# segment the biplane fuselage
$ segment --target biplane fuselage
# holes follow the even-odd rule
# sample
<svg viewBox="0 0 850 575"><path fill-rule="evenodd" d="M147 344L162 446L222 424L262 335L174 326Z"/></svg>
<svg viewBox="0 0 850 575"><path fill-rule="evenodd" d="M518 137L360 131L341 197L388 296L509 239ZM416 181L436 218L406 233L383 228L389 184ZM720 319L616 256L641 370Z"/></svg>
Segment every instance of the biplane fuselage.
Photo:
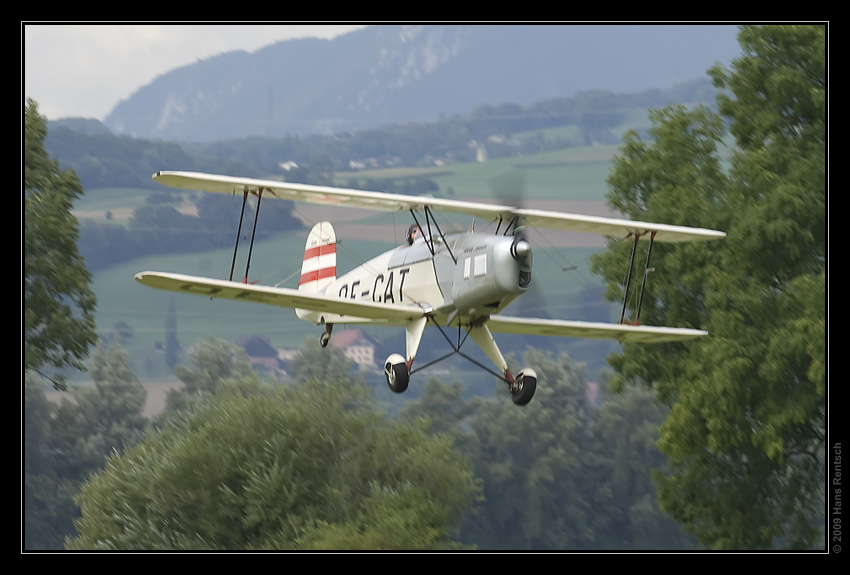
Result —
<svg viewBox="0 0 850 575"><path fill-rule="evenodd" d="M480 317L487 317L501 311L529 287L531 275L530 249L515 257L512 253L515 237L472 233L446 234L445 241L440 237L422 239L386 252L334 280L322 290L327 297L396 305L416 305L427 311L438 325L465 325ZM298 317L317 323L393 323L386 320L353 317L298 309Z"/></svg>

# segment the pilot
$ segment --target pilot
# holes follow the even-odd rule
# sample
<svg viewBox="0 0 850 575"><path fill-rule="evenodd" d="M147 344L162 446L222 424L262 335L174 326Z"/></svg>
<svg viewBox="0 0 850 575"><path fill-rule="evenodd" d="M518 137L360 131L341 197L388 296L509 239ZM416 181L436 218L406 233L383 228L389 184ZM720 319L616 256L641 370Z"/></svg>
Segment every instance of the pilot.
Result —
<svg viewBox="0 0 850 575"><path fill-rule="evenodd" d="M412 245L416 239L422 239L422 235L419 226L416 224L412 224L407 231L406 238L408 245Z"/></svg>

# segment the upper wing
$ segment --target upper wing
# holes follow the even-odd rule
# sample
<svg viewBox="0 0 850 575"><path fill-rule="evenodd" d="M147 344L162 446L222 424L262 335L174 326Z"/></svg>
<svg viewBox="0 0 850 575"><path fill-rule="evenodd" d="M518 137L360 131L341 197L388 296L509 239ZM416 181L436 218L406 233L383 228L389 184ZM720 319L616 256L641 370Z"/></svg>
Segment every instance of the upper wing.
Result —
<svg viewBox="0 0 850 575"><path fill-rule="evenodd" d="M385 193L253 179L190 172L160 171L152 176L155 181L176 188L225 193L263 192L263 197L269 196L301 202L386 211L419 210L428 207L438 210L472 215L494 221L500 218L507 220L518 215L528 225L559 230L584 232L619 237L656 231L655 240L664 242L705 241L725 237L725 233L714 230L619 219L519 208L502 205Z"/></svg>
<svg viewBox="0 0 850 575"><path fill-rule="evenodd" d="M505 333L603 339L611 339L623 342L657 343L687 340L706 335L706 331L682 328L643 326L559 320L537 319L495 315L490 317L487 324L491 331Z"/></svg>
<svg viewBox="0 0 850 575"><path fill-rule="evenodd" d="M655 241L670 242L706 241L726 237L724 232L709 229L670 225L614 218L602 217L529 209L516 209L511 213L519 216L526 224L536 227L568 231L586 232L609 236L626 237L633 234L639 237L655 231Z"/></svg>
<svg viewBox="0 0 850 575"><path fill-rule="evenodd" d="M426 311L417 306L409 306L331 298L319 293L307 293L292 289L239 283L231 281L171 273L145 271L135 274L136 281L153 288L208 296L212 298L221 298L262 303L284 307L304 309L368 319L396 322L406 322L424 315Z"/></svg>

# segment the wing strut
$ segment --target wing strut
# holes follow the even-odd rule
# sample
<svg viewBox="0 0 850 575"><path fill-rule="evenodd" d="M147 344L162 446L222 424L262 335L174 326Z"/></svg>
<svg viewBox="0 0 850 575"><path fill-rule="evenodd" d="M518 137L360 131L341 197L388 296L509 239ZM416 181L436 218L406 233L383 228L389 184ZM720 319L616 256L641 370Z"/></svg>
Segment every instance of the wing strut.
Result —
<svg viewBox="0 0 850 575"><path fill-rule="evenodd" d="M431 237L431 224L433 221L434 227L435 227L455 264L457 264L457 259L454 255L449 244L446 239L429 206L425 205L424 208L426 223L428 233L426 238L426 242L433 257L435 255L435 251ZM409 210L417 226L421 229L423 229L413 209Z"/></svg>
<svg viewBox="0 0 850 575"><path fill-rule="evenodd" d="M242 208L241 206L240 218L237 231L236 237L236 241L229 278L230 281L232 281L234 272L238 248L239 242L239 238L241 234L241 229L243 221L246 202L247 202L248 192L246 188L243 195Z"/></svg>
<svg viewBox="0 0 850 575"><path fill-rule="evenodd" d="M250 191L246 188L244 192L239 223L237 231L230 273L229 280L233 281L234 272L244 215L247 199ZM263 188L259 188L256 194L258 198L257 206L255 210L253 227L247 262L245 272L243 278L242 283L247 283L248 271L249 271L253 248L257 225L259 210L262 198Z"/></svg>
<svg viewBox="0 0 850 575"><path fill-rule="evenodd" d="M245 274L243 278L243 283L247 283L248 272L250 265L257 225L259 210L262 198L263 188L259 188L258 193L257 192L258 198L257 206L255 212L254 221L249 252L246 264Z"/></svg>
<svg viewBox="0 0 850 575"><path fill-rule="evenodd" d="M649 266L652 249L656 233L656 231L652 231L650 237L649 245L647 249L642 282L634 320L632 323L625 320L628 298L635 255L640 238L642 234L634 233L634 243L631 255L629 269L626 281L621 315L619 324L630 323L636 325L640 325L640 314L646 281L647 275L653 270Z"/></svg>

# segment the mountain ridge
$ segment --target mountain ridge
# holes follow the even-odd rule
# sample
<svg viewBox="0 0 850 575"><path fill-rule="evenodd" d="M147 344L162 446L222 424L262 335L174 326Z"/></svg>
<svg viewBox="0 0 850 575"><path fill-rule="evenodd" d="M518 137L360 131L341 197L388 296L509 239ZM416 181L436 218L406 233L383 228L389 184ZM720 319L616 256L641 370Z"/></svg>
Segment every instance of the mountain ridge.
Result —
<svg viewBox="0 0 850 575"><path fill-rule="evenodd" d="M252 53L241 51L229 52L166 72L119 103L103 122L113 133L145 138L203 142L256 135L275 137L313 133L327 134L373 128L382 124L435 121L440 117L466 113L483 104L515 103L525 105L550 98L570 96L588 89L628 92L667 87L702 76L716 62L726 65L739 53L736 27L722 25L373 25L330 40L310 38L278 42Z"/></svg>

